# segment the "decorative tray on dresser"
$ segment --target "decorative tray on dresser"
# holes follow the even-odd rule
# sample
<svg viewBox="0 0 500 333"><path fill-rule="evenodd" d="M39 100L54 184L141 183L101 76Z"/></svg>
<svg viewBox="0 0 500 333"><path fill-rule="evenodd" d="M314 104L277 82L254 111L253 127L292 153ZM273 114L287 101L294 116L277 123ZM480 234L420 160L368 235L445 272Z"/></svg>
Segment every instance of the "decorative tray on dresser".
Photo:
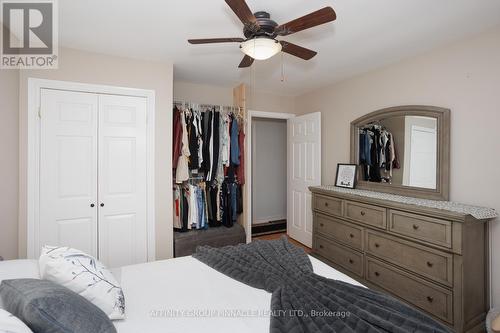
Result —
<svg viewBox="0 0 500 333"><path fill-rule="evenodd" d="M484 332L485 320L489 307L489 288L488 221L498 216L495 210L444 201L428 200L363 190L344 189L331 186L310 187L313 194L313 255L371 288L385 291L420 309L453 328L457 332Z"/></svg>

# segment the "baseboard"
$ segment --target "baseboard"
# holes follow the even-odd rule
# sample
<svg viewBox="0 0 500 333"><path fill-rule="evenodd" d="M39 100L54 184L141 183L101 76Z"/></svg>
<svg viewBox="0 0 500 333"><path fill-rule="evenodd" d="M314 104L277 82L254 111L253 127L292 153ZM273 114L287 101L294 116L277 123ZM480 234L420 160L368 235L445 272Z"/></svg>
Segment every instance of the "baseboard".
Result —
<svg viewBox="0 0 500 333"><path fill-rule="evenodd" d="M280 215L276 216L273 216L256 219L253 220L252 225L259 224L263 224L272 222L277 221L286 220L286 216Z"/></svg>
<svg viewBox="0 0 500 333"><path fill-rule="evenodd" d="M287 224L286 220L282 219L281 220L265 223L252 225L252 236L256 236L268 234L286 232L287 228Z"/></svg>

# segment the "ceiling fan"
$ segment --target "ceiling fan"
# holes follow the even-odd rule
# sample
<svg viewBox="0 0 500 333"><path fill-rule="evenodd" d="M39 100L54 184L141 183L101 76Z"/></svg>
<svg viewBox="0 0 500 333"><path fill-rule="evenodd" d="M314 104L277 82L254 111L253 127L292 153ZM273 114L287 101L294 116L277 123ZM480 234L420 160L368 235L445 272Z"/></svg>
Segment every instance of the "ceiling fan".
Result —
<svg viewBox="0 0 500 333"><path fill-rule="evenodd" d="M270 14L264 11L259 11L253 14L244 0L225 0L225 1L242 22L244 26L243 31L245 38L222 38L200 39L190 39L187 41L191 44L225 43L229 42L240 43L240 48L245 55L238 68L250 67L253 63L255 59L260 60L264 60L269 58L282 51L305 60L309 60L315 56L318 52L288 42L275 39L279 36L285 36L336 20L336 14L332 7L325 7L319 10L284 24L279 25L271 19Z"/></svg>

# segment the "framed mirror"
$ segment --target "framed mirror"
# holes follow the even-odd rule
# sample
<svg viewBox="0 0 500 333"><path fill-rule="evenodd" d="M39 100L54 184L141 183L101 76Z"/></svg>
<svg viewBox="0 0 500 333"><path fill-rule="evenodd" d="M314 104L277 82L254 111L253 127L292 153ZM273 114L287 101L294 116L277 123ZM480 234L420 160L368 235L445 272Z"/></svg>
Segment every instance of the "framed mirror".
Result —
<svg viewBox="0 0 500 333"><path fill-rule="evenodd" d="M357 188L376 191L428 199L449 200L450 109L430 106L398 106L375 111L351 122L351 163L358 165L357 180Z"/></svg>

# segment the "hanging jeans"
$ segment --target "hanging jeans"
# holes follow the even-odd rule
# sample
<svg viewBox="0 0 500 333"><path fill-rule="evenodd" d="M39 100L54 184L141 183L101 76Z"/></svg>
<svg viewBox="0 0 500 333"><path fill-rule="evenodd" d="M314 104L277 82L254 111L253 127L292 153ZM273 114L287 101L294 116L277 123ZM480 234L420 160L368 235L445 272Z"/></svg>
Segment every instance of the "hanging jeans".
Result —
<svg viewBox="0 0 500 333"><path fill-rule="evenodd" d="M196 194L198 209L198 220L197 229L204 229L208 228L208 226L206 214L204 192L201 187L197 187L196 190Z"/></svg>
<svg viewBox="0 0 500 333"><path fill-rule="evenodd" d="M237 215L238 217L237 210L237 184L233 182L233 183L230 184L230 191L231 211L231 215L233 223L235 223L237 220Z"/></svg>

